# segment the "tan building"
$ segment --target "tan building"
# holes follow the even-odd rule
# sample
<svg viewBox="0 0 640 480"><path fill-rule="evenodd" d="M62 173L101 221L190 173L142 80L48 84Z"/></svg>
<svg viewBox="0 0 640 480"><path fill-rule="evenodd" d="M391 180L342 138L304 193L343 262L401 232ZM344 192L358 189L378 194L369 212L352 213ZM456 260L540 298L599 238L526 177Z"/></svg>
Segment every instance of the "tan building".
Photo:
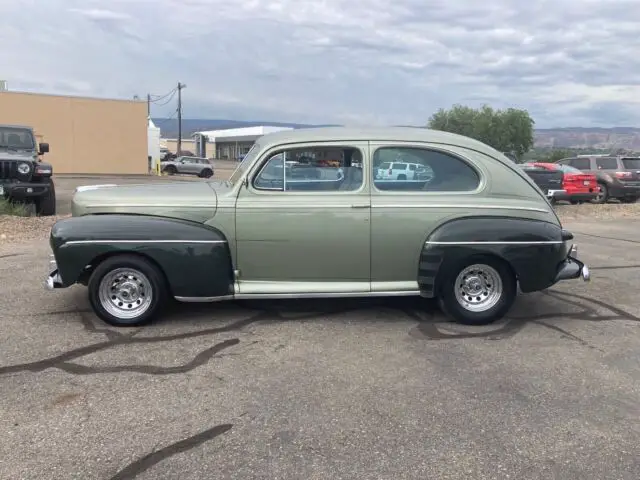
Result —
<svg viewBox="0 0 640 480"><path fill-rule="evenodd" d="M173 153L177 153L177 139L167 139L161 138L160 142L162 147L166 147L169 151ZM196 149L195 148L195 141L190 139L183 139L181 145L181 149L184 151L189 151L195 153Z"/></svg>
<svg viewBox="0 0 640 480"><path fill-rule="evenodd" d="M38 141L49 142L51 151L44 156L44 160L53 165L54 174L148 174L148 138L147 107L146 102L135 100L118 100L38 94L7 91L0 91L0 124L24 125L33 127Z"/></svg>

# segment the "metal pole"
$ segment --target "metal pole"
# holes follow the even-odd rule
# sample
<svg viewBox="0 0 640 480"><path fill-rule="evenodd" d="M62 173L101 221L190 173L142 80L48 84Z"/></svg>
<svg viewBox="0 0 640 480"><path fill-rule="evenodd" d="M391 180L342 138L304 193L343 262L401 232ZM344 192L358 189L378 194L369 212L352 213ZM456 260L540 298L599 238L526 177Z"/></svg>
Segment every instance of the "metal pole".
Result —
<svg viewBox="0 0 640 480"><path fill-rule="evenodd" d="M149 118L150 118L151 100L151 95L149 94L147 94L147 113Z"/></svg>
<svg viewBox="0 0 640 480"><path fill-rule="evenodd" d="M182 149L182 106L181 91L184 86L179 81L178 86L178 106L177 110L178 120L178 133L177 146L177 150L176 154L179 156Z"/></svg>

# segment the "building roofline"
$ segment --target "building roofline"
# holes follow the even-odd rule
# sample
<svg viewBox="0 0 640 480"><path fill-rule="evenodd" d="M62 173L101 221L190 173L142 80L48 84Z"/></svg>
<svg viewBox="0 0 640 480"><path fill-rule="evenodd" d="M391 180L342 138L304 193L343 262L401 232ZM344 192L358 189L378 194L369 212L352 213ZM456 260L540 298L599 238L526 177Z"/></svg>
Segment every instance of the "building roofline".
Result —
<svg viewBox="0 0 640 480"><path fill-rule="evenodd" d="M146 104L146 101L141 99L136 100L136 99L111 98L109 97L94 97L83 95L60 94L48 93L34 92L14 90L9 90L5 91L0 91L0 95L13 94L52 97L64 98L77 99L92 100L114 102L122 102L135 103Z"/></svg>

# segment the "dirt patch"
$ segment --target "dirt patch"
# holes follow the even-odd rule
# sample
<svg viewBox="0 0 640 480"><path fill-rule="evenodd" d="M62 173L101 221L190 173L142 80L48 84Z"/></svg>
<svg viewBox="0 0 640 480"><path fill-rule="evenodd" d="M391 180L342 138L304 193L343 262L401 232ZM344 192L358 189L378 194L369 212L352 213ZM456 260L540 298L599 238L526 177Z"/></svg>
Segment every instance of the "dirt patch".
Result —
<svg viewBox="0 0 640 480"><path fill-rule="evenodd" d="M49 235L52 225L58 220L68 216L34 217L24 217L4 215L0 215L0 244L27 242L33 240L47 239Z"/></svg>
<svg viewBox="0 0 640 480"><path fill-rule="evenodd" d="M562 221L566 220L603 219L617 219L631 217L638 218L640 215L640 203L626 204L615 204L593 204L571 205L557 205L555 208L558 215Z"/></svg>

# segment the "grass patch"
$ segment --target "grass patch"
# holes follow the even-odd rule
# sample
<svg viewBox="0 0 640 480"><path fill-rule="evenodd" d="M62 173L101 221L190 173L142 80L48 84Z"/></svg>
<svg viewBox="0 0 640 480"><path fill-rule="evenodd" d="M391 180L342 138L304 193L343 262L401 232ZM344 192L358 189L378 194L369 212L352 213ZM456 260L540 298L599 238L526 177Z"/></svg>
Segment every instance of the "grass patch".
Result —
<svg viewBox="0 0 640 480"><path fill-rule="evenodd" d="M4 199L0 199L0 215L8 215L15 216L26 217L31 215L30 209L24 204L11 202Z"/></svg>

